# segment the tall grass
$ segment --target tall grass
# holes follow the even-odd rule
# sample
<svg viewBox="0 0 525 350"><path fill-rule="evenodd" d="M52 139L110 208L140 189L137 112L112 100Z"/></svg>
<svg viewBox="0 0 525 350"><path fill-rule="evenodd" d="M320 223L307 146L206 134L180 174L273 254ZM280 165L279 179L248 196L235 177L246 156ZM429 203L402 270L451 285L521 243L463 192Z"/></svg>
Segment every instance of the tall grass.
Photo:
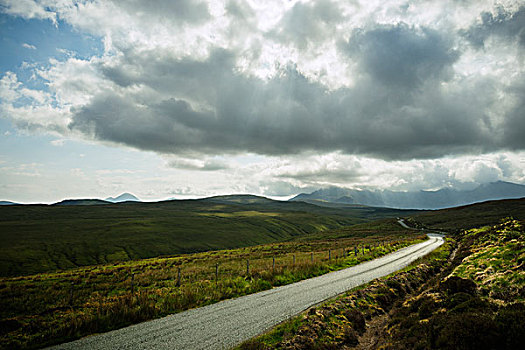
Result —
<svg viewBox="0 0 525 350"><path fill-rule="evenodd" d="M111 330L142 321L213 303L222 300L248 294L291 283L357 264L378 257L415 242L413 235L397 238L376 236L372 238L280 243L241 249L210 252L81 268L64 272L0 279L0 343L3 348L35 348L75 339L89 334ZM354 247L359 247L359 253L355 255Z"/></svg>

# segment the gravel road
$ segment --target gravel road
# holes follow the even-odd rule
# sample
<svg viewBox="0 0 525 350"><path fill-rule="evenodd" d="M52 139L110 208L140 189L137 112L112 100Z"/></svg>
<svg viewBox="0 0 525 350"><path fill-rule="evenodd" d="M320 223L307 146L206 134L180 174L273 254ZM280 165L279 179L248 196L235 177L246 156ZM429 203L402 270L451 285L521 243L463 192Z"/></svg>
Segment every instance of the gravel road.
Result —
<svg viewBox="0 0 525 350"><path fill-rule="evenodd" d="M203 307L186 311L163 318L146 322L106 333L92 336L51 348L53 349L221 349L230 348L269 329L273 326L323 301L336 296L348 290L377 278L387 275L406 266L411 262L439 247L444 242L441 235L429 234L429 239L425 242L404 248L381 258L352 267L307 280Z"/></svg>

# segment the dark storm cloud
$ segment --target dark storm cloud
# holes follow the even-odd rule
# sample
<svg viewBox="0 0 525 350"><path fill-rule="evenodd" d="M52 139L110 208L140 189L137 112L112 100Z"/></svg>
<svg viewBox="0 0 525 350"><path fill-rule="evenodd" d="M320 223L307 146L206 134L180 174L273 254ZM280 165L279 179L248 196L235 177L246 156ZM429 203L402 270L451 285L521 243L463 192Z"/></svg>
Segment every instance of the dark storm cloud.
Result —
<svg viewBox="0 0 525 350"><path fill-rule="evenodd" d="M517 150L521 150L525 149L525 74L521 74L517 80L518 82L508 89L507 93L512 95L517 102L513 107L506 117L503 129L504 131L503 136L511 146L512 149Z"/></svg>
<svg viewBox="0 0 525 350"><path fill-rule="evenodd" d="M480 22L471 26L468 30L462 32L463 35L475 46L479 48L483 47L487 39L492 36L496 36L511 41L517 41L520 45L525 47L525 6L521 6L517 11L513 12L506 10L502 8L498 8L495 15L489 12L483 12L480 17Z"/></svg>
<svg viewBox="0 0 525 350"><path fill-rule="evenodd" d="M433 158L448 154L525 148L518 134L525 132L519 110L508 116L510 134L505 137L495 131L486 112L497 97L490 78L481 78L449 93L440 86L450 79L450 68L458 56L450 41L435 31L402 25L380 26L357 32L340 46L342 52L360 65L362 73L353 87L328 91L325 86L306 77L293 65L288 65L267 81L240 73L235 66L236 52L217 48L204 60L174 58L169 52L150 52L129 50L114 63L99 67L106 78L123 87L147 87L151 92L144 96L125 92L100 93L90 103L75 111L70 128L98 139L120 143L146 150L176 154L195 153L218 154L250 152L269 155L297 154L306 151L322 152L339 151L349 154L365 154L387 159Z"/></svg>
<svg viewBox="0 0 525 350"><path fill-rule="evenodd" d="M378 82L398 88L411 89L431 79L446 80L450 70L450 65L456 61L460 54L451 48L451 42L435 31L425 28L417 29L402 23L397 25L381 26L371 30L357 30L348 42L340 45L343 52L360 61L362 67Z"/></svg>

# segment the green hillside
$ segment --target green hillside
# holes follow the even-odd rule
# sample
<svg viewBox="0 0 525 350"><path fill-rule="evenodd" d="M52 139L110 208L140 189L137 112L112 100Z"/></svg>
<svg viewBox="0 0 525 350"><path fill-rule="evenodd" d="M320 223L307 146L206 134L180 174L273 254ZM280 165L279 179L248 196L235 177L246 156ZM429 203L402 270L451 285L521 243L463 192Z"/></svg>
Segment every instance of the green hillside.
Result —
<svg viewBox="0 0 525 350"><path fill-rule="evenodd" d="M412 216L407 220L415 226L437 229L457 233L464 229L477 228L487 225L493 225L499 222L503 217L511 217L521 220L525 220L525 198L520 199L514 199L490 201L459 207L426 212Z"/></svg>
<svg viewBox="0 0 525 350"><path fill-rule="evenodd" d="M281 202L253 196L224 196L200 200L172 201L152 203L129 203L101 205L63 205L52 206L42 205L8 206L0 207L0 276L14 276L111 262L160 256L240 247L287 240L303 235L365 222L378 218L391 217L411 213L406 211L367 207L352 209L323 208L305 203Z"/></svg>

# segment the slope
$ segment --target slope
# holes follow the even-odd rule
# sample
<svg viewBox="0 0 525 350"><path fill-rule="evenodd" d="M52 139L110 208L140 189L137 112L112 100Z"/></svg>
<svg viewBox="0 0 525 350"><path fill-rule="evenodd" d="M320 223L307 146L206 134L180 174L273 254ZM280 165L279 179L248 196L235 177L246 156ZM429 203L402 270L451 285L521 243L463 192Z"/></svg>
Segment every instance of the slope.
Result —
<svg viewBox="0 0 525 350"><path fill-rule="evenodd" d="M302 235L364 222L377 218L397 216L410 213L397 210L388 211L384 209L364 208L358 211L324 208L304 203L279 202L267 199L252 201L257 198L244 197L249 203L235 203L228 198L148 203L132 202L102 205L49 206L41 205L19 206L5 206L0 209L0 238L2 242L0 249L0 276L14 276L103 263L177 254L248 246L291 239Z"/></svg>
<svg viewBox="0 0 525 350"><path fill-rule="evenodd" d="M452 232L457 232L463 229L467 229L496 224L501 218L510 217L521 220L525 220L525 198L520 199L514 199L491 201L435 211L429 211L415 215L408 219L408 222L417 227L427 227Z"/></svg>

